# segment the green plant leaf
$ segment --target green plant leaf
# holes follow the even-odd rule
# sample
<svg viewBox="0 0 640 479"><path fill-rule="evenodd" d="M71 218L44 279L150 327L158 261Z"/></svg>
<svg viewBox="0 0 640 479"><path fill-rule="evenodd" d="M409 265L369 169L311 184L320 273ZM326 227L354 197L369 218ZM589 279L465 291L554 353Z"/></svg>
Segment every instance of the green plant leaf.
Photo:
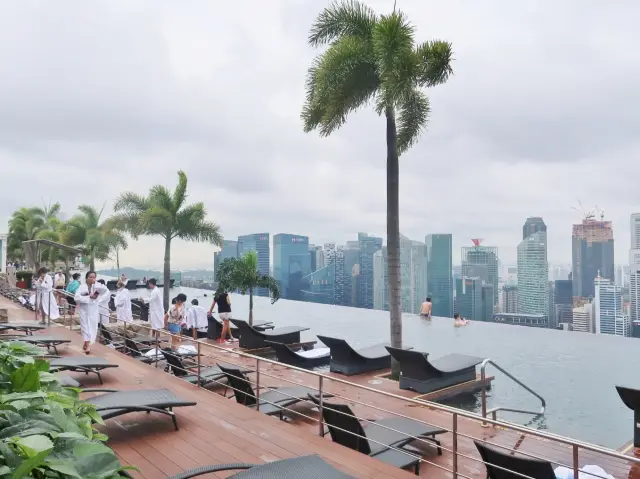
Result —
<svg viewBox="0 0 640 479"><path fill-rule="evenodd" d="M50 424L42 421L33 420L29 420L6 428L0 431L0 439L4 439L14 437L25 437L37 435L49 434L53 432L57 432L56 428Z"/></svg>
<svg viewBox="0 0 640 479"><path fill-rule="evenodd" d="M0 467L0 476L6 475L11 473L11 469L9 466L3 465L1 466Z"/></svg>
<svg viewBox="0 0 640 479"><path fill-rule="evenodd" d="M45 450L26 460L21 462L19 466L16 469L12 477L14 479L21 479L28 476L32 470L40 466L49 453L49 451Z"/></svg>
<svg viewBox="0 0 640 479"><path fill-rule="evenodd" d="M44 451L49 452L54 448L53 442L46 435L32 435L30 436L18 438L14 441L16 445L22 449L29 458L33 457Z"/></svg>
<svg viewBox="0 0 640 479"><path fill-rule="evenodd" d="M42 359L36 359L34 363L34 366L38 372L49 372L49 361Z"/></svg>
<svg viewBox="0 0 640 479"><path fill-rule="evenodd" d="M48 459L46 462L47 467L52 470L60 473L65 475L65 476L81 478L73 464L68 461L66 461L55 459Z"/></svg>

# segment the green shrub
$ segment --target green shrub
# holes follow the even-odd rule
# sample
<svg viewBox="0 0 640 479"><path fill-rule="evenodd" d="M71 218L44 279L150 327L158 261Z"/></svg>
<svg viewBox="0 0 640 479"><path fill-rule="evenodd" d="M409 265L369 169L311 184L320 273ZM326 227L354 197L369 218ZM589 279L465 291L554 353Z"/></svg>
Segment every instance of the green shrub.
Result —
<svg viewBox="0 0 640 479"><path fill-rule="evenodd" d="M20 270L16 272L16 277L18 281L24 280L28 281L32 279L34 273L31 271Z"/></svg>
<svg viewBox="0 0 640 479"><path fill-rule="evenodd" d="M19 478L52 479L73 478L108 479L121 477L118 472L131 468L123 468L114 452L103 443L108 438L96 430L93 424L102 424L102 420L92 405L79 400L79 390L61 386L59 379L49 371L49 361L37 358L43 354L39 348L20 342L0 342L0 478Z"/></svg>

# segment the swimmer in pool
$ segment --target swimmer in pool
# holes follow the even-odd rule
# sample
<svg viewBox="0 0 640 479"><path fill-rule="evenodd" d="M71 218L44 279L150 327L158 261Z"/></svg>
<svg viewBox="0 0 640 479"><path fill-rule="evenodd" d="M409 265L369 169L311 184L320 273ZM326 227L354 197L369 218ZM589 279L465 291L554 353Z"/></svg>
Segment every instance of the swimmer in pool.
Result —
<svg viewBox="0 0 640 479"><path fill-rule="evenodd" d="M429 298L428 296L425 301L425 302L422 303L420 311L420 316L426 319L430 320L431 318L432 305L430 296Z"/></svg>
<svg viewBox="0 0 640 479"><path fill-rule="evenodd" d="M454 327L458 327L465 326L470 322L459 315L459 313L455 313L454 316Z"/></svg>

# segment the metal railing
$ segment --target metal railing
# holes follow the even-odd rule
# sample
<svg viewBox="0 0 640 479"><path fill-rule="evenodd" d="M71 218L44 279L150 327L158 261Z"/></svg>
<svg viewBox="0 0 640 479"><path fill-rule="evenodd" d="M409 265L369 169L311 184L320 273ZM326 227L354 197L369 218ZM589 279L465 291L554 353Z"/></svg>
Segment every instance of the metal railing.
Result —
<svg viewBox="0 0 640 479"><path fill-rule="evenodd" d="M478 468L478 474L468 475L468 471L483 464L506 470L502 465L486 463L476 454L472 454L474 441L522 457L545 461L571 469L577 478L581 460L596 464L606 460L606 464L599 464L615 477L626 477L631 467L640 467L640 460L607 448L496 419L494 410L484 411L482 415L419 399L408 398L319 372L280 363L274 360L199 340L162 331L162 337L158 334L152 344L136 341L134 329L151 330L148 326L123 323L122 336L135 344L136 352L122 343L114 347L133 357L155 348L156 352L150 359L151 365L159 368L169 350L156 354L164 343L187 343L195 346L196 354L180 356L180 364L167 364L165 369L179 377L195 376L194 386L212 394L218 394L212 390L216 385L224 386L223 397L231 389L238 402L255 403L255 409L259 411L268 405L279 408L283 418L292 422L302 418L302 424L317 423L318 436L340 431L406 455L422 465L447 471L455 478L485 477L483 467ZM447 441L443 440L439 446L443 454L451 454L451 463L434 462L420 449L385 444L366 436L366 429L376 427L386 429L405 436L407 441L414 445L434 447L433 440L413 435L366 418L363 407L385 416L403 418L432 427L437 423ZM339 425L326 423L324 416L326 411L346 416L364 425L365 436ZM213 378L206 370L219 362L250 370L245 374L226 374L224 378ZM312 390L316 399L295 397L282 388L278 391L274 387L283 383L298 386L303 384ZM542 439L542 452L528 451L521 440L528 437ZM481 372L491 364L540 399L544 410L545 403L542 397L488 359ZM489 437L485 433L473 434L474 426L484 423L494 427L496 432ZM513 446L513 436L509 437L510 445L500 443L501 435L505 431L518 435L519 439ZM333 404L346 404L358 410L349 415L334 408ZM288 402L286 404L266 394L275 391ZM426 421L416 413L433 410L440 414L427 413ZM510 470L515 477L535 478ZM558 450L565 459L566 464L558 460ZM380 401L389 401L390 406L380 405ZM111 330L114 337L120 334L115 330ZM543 455L550 450L553 457ZM293 379L302 376L305 382ZM319 409L317 413L310 409L303 406ZM400 412L403 406L411 407ZM511 410L506 408L494 408L498 410ZM490 412L492 419L486 417Z"/></svg>
<svg viewBox="0 0 640 479"><path fill-rule="evenodd" d="M496 420L498 411L501 411L540 416L544 414L546 406L546 402L543 397L510 373L490 359L485 359L480 366L480 370L482 386L481 395L481 413L483 418L487 418L487 414L491 414L493 420ZM541 409L538 411L534 411L523 409L504 407L500 406L487 410L487 396L486 392L487 388L486 383L486 366L491 365L495 368L531 394L540 400L541 404Z"/></svg>

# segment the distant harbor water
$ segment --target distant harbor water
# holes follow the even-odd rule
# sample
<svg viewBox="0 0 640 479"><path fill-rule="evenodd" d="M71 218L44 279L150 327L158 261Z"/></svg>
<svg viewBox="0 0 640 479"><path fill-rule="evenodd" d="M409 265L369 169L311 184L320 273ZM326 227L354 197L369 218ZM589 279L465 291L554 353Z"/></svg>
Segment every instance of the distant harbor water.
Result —
<svg viewBox="0 0 640 479"><path fill-rule="evenodd" d="M640 339L566 332L488 323L472 322L468 327L454 328L451 319L435 318L430 322L406 313L403 317L403 344L428 353L435 358L453 352L490 358L544 397L547 402L546 416L529 426L613 448L617 448L632 439L633 415L619 400L614 385L622 385L640 388L640 377L633 372L635 364L640 364ZM274 321L279 326L298 325L312 328L302 336L306 340L314 340L317 333L342 337L357 345L365 346L389 340L389 312L284 300L271 305L269 298L257 297L254 301L254 318ZM489 407L502 406L537 410L540 402L506 377L489 367L487 373L496 376L488 401ZM173 288L172 297L181 292L187 295L189 302L197 297L203 307L208 307L213 298L213 291L188 288ZM232 295L233 317L248 319L248 296ZM464 409L479 411L479 398L474 396L447 403ZM499 418L526 425L531 417L499 413ZM137 296L148 296L147 290L138 290Z"/></svg>

